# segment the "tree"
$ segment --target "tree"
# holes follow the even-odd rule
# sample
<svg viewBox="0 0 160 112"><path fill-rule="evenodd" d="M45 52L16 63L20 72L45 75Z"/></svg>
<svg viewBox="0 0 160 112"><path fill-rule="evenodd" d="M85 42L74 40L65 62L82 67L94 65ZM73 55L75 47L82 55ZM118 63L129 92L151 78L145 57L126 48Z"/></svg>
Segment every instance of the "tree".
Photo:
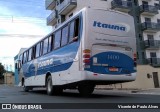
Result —
<svg viewBox="0 0 160 112"><path fill-rule="evenodd" d="M3 77L3 73L5 73L5 71L4 67L0 62L0 78Z"/></svg>

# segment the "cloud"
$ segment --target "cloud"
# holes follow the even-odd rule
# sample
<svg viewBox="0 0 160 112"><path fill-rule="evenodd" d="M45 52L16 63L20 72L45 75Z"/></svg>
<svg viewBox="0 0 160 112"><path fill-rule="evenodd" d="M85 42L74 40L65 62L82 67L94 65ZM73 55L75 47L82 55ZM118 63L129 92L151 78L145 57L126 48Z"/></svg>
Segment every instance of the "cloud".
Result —
<svg viewBox="0 0 160 112"><path fill-rule="evenodd" d="M24 10L20 10L19 7L13 6L13 4L11 4L15 1L10 1L10 0L4 4L9 4L7 5L3 5L1 2L0 7L0 62L2 62L4 64L12 64L12 66L14 62L13 57L18 54L19 50L22 48L28 48L39 40L44 36L51 32L51 27L46 26L45 21L46 21L45 19L37 18L37 15L42 16L47 15L43 13L46 11L41 11L39 7L39 9L33 9L36 8L33 4L33 7L35 8L28 8L23 7L23 4L21 4ZM9 34L7 35L13 34L32 35L42 35L41 37L37 38L31 38L24 36L26 37L13 36L15 37L9 36L1 36L4 34ZM35 14L34 10L39 10L39 13L41 13L40 15L38 14ZM27 17L28 16L34 16L30 18L25 18L24 15ZM25 14L29 14L30 15L25 15ZM24 17L19 17L22 16ZM28 12L25 12L26 11ZM9 58L6 58L7 57Z"/></svg>
<svg viewBox="0 0 160 112"><path fill-rule="evenodd" d="M0 22L0 27L1 25L0 30L0 34L5 34L3 33L8 34L20 34L35 35L44 35L48 34L51 30L48 28L44 27L40 25L37 25L33 23L26 23L28 22L24 23L18 23Z"/></svg>

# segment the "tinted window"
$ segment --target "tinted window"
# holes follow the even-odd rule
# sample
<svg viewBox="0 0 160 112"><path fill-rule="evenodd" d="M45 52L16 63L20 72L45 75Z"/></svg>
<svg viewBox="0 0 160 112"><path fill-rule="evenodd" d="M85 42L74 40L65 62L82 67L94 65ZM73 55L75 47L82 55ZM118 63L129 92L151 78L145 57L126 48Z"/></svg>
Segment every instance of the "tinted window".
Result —
<svg viewBox="0 0 160 112"><path fill-rule="evenodd" d="M61 46L63 46L67 44L68 40L68 26L67 26L62 29L62 33Z"/></svg>
<svg viewBox="0 0 160 112"><path fill-rule="evenodd" d="M36 46L33 47L32 55L32 59L35 59L36 51Z"/></svg>
<svg viewBox="0 0 160 112"><path fill-rule="evenodd" d="M55 36L53 34L52 41L52 51L54 48L54 46L55 42L54 44L55 40Z"/></svg>
<svg viewBox="0 0 160 112"><path fill-rule="evenodd" d="M69 30L69 42L71 42L73 40L74 36L74 30L75 22L73 22L75 21L71 22Z"/></svg>
<svg viewBox="0 0 160 112"><path fill-rule="evenodd" d="M27 53L26 51L23 55L23 64L27 62Z"/></svg>
<svg viewBox="0 0 160 112"><path fill-rule="evenodd" d="M40 56L40 44L39 42L36 46L36 58Z"/></svg>
<svg viewBox="0 0 160 112"><path fill-rule="evenodd" d="M46 38L43 42L43 54L46 54L48 50L48 38Z"/></svg>
<svg viewBox="0 0 160 112"><path fill-rule="evenodd" d="M23 60L22 59L22 53L19 58L21 60L21 64Z"/></svg>
<svg viewBox="0 0 160 112"><path fill-rule="evenodd" d="M78 39L78 35L79 35L79 18L77 18L75 21L71 22L69 30L70 30L70 33L69 33L69 42L72 42L73 40L75 40L75 39L77 40ZM76 39L77 38L77 39Z"/></svg>
<svg viewBox="0 0 160 112"><path fill-rule="evenodd" d="M76 19L75 28L75 36L76 38L79 34L79 18Z"/></svg>
<svg viewBox="0 0 160 112"><path fill-rule="evenodd" d="M54 49L56 49L60 47L60 43L61 35L61 30L60 30L56 32L55 34L55 38L54 42L55 40L54 45Z"/></svg>
<svg viewBox="0 0 160 112"><path fill-rule="evenodd" d="M32 49L29 49L28 54L28 60L29 62L32 58L31 59L32 55Z"/></svg>
<svg viewBox="0 0 160 112"><path fill-rule="evenodd" d="M146 16L145 21L146 22L151 22L151 18L147 18Z"/></svg>
<svg viewBox="0 0 160 112"><path fill-rule="evenodd" d="M49 38L48 51L49 53L51 51L52 41L52 36L49 37Z"/></svg>
<svg viewBox="0 0 160 112"><path fill-rule="evenodd" d="M153 58L157 57L156 52L151 52L150 55L151 58Z"/></svg>

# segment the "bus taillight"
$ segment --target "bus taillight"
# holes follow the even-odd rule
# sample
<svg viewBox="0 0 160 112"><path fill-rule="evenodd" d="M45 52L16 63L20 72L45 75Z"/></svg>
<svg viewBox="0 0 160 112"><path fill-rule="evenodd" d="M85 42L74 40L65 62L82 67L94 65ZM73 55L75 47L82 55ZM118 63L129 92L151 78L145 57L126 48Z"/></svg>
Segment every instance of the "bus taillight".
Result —
<svg viewBox="0 0 160 112"><path fill-rule="evenodd" d="M83 50L83 58L84 68L90 68L90 64L91 60L90 61L91 56L90 53L92 52L88 49L84 49L86 50Z"/></svg>
<svg viewBox="0 0 160 112"><path fill-rule="evenodd" d="M137 65L137 61L136 63L137 57L136 53L135 52L133 56L134 60L134 67L138 66Z"/></svg>
<svg viewBox="0 0 160 112"><path fill-rule="evenodd" d="M89 55L91 51L89 49L85 49L84 51L83 49L83 53L89 53Z"/></svg>
<svg viewBox="0 0 160 112"><path fill-rule="evenodd" d="M86 64L89 64L90 63L90 59L85 59L82 61Z"/></svg>
<svg viewBox="0 0 160 112"><path fill-rule="evenodd" d="M84 56L83 54L83 58L90 58L90 55L89 54L85 54Z"/></svg>

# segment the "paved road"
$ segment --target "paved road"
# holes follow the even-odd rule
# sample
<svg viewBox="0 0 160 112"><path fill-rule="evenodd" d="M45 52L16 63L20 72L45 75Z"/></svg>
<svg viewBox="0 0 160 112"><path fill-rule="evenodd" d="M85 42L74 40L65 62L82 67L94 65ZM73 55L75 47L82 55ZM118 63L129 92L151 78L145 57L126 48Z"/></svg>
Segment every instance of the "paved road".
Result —
<svg viewBox="0 0 160 112"><path fill-rule="evenodd" d="M60 96L49 96L47 95L45 90L34 90L30 92L26 92L28 93L22 91L22 88L10 86L3 86L1 84L0 89L0 103L160 103L160 94L153 94L154 93L160 93L160 90L149 91L141 91L137 93L132 93L131 91L113 90L95 90L95 92L90 97L86 98L80 96L77 91L73 90L74 91L67 90ZM82 112L82 110L75 110L78 112ZM115 110L118 112L123 112L121 111L123 110ZM92 110L92 112L97 112L96 110ZM154 112L159 111L160 111L160 110L154 110ZM18 111L12 110L12 112L16 112ZM107 111L105 110L100 110L105 112ZM61 110L62 112L65 110ZM152 94L150 94L149 93L153 93ZM106 110L109 111L109 109ZM69 112L71 111L69 110L68 110ZM130 112L132 112L131 109ZM152 110L147 110L150 111ZM148 94L146 94L147 92ZM65 111L67 111L66 109ZM133 111L135 111L134 109Z"/></svg>

